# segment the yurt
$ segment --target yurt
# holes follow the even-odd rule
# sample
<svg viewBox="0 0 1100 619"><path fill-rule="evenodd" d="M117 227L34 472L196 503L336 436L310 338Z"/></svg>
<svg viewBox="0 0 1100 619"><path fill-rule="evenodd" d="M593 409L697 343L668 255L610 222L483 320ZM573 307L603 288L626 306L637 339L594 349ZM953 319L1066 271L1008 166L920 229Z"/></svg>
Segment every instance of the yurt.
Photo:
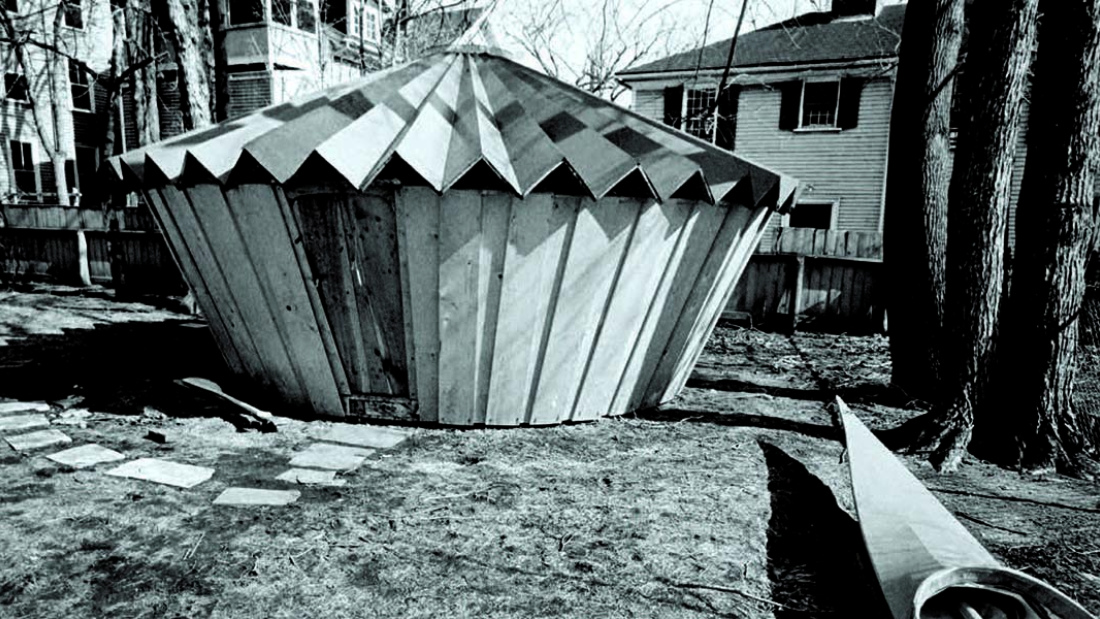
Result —
<svg viewBox="0 0 1100 619"><path fill-rule="evenodd" d="M796 181L498 56L448 51L122 155L111 162L116 179L144 191L232 374L291 408L326 417L398 420L457 426L545 425L617 415L670 400L683 386L771 215L792 202Z"/></svg>

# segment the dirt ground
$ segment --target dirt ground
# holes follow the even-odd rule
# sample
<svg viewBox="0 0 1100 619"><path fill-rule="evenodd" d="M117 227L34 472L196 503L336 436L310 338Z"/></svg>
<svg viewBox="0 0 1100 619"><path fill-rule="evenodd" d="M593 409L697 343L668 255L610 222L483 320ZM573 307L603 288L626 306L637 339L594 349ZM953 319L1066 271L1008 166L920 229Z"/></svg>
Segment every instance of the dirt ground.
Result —
<svg viewBox="0 0 1100 619"><path fill-rule="evenodd" d="M415 429L405 443L373 455L339 487L303 487L300 501L286 507L242 508L210 504L226 486L286 488L272 478L287 468L288 457L329 424L283 418L277 433L237 432L221 403L171 382L186 375L225 380L224 367L202 322L172 311L172 304L119 303L110 293L53 287L0 295L0 398L50 401L55 422L73 405L92 411L84 425L57 426L79 443L95 442L134 457L157 457L216 468L214 478L189 490L103 475L108 465L77 471L62 469L37 452L25 456L0 443L0 617L578 617L886 617L881 597L864 557L836 428L823 404L840 392L871 427L889 427L914 414L886 390L889 362L884 338L799 333L793 337L725 327L718 328L683 395L660 410L597 422L550 428L494 430ZM940 476L913 457L905 461L974 535L1008 565L1048 580L1095 612L1100 612L1100 486L1060 477L1027 477L970 459L956 475ZM169 435L167 446L143 439L150 429Z"/></svg>

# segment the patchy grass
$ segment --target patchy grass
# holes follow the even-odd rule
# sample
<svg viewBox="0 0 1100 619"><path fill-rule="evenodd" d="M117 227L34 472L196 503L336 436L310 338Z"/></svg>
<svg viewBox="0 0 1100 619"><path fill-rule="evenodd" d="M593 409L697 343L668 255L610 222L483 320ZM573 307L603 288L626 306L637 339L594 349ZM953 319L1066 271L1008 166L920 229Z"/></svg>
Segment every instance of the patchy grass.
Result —
<svg viewBox="0 0 1100 619"><path fill-rule="evenodd" d="M214 478L188 491L105 475L99 470L66 471L44 459L0 448L0 605L2 617L662 617L813 617L872 616L881 600L862 550L836 430L823 406L830 374L858 373L830 363L856 353L864 386L881 374L882 341L828 335L812 342L752 331L718 329L689 389L669 407L625 418L551 428L468 431L420 429L395 449L376 453L339 488L303 488L299 502L283 508L234 508L210 504L226 486L288 487L273 479L324 424L287 420L275 434L240 433L218 417L219 405L170 383L185 375L217 376L221 360L183 317L149 307L150 321L103 320L117 306L108 298L65 310L46 294L20 297L15 305L82 314L101 326L40 335L13 324L8 346L0 347L0 396L57 399L76 393L94 413L86 427L62 427L79 444L93 441L135 457L153 456L217 468ZM1004 561L1057 583L1095 611L1100 599L1085 586L1100 573L1100 552L1091 552L1100 534L1094 487L1072 481L1028 479L970 460L956 477L939 478L912 459L909 463L953 510L977 519L963 522ZM857 408L872 425L890 425L913 413L868 400ZM89 370L70 361L102 358L121 364L124 371ZM147 329L160 329L172 346L153 353ZM166 432L171 442L162 447L141 438L152 428ZM49 378L40 385L10 379L27 376L28 365ZM167 420L139 414L147 404L170 414ZM1032 503L1009 502L989 495L1027 497ZM751 391L726 390L731 376ZM104 351L106 333L115 347Z"/></svg>

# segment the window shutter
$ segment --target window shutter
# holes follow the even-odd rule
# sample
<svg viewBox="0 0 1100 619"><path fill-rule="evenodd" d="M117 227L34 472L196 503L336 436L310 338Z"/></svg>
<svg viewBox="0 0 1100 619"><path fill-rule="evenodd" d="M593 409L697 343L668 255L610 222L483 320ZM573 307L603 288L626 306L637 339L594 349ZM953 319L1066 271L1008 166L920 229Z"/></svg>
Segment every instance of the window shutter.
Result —
<svg viewBox="0 0 1100 619"><path fill-rule="evenodd" d="M781 94L781 101L779 123L780 130L795 130L799 125L799 118L802 90L802 81L793 81L777 84Z"/></svg>
<svg viewBox="0 0 1100 619"><path fill-rule="evenodd" d="M717 109L718 115L715 145L728 150L733 151L735 147L737 117L740 88L739 86L730 85L718 95L718 102Z"/></svg>
<svg viewBox="0 0 1100 619"><path fill-rule="evenodd" d="M681 116L684 91L684 85L680 85L668 87L664 89L664 115L663 122L667 125L680 129L682 120Z"/></svg>
<svg viewBox="0 0 1100 619"><path fill-rule="evenodd" d="M861 78L850 77L841 79L839 100L837 126L842 129L851 129L858 126L860 99L865 79Z"/></svg>

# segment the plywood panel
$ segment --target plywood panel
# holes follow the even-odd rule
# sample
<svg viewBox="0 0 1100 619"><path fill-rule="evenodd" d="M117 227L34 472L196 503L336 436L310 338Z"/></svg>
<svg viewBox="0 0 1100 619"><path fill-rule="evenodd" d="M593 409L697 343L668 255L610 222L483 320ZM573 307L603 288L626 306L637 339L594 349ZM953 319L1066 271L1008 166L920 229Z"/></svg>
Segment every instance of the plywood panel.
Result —
<svg viewBox="0 0 1100 619"><path fill-rule="evenodd" d="M356 394L387 393L388 383L379 358L369 352L365 335L361 332L360 309L355 290L356 283L350 263L347 233L346 234L343 198L335 196L306 196L298 198L294 205L303 240L303 244L317 283L319 297L330 324L351 392Z"/></svg>
<svg viewBox="0 0 1100 619"><path fill-rule="evenodd" d="M674 370L660 400L664 402L675 397L686 382L706 343L735 284L766 228L771 212L764 207L753 212L747 208L733 208L727 217L726 224L715 243L715 250L726 250L713 252L700 276L695 293L700 293L709 288L702 304L696 310L692 300L685 307L683 316L696 315L682 351L676 360ZM718 274L707 287L703 285L709 280L709 272L714 262L718 262ZM724 240L732 237L732 242Z"/></svg>
<svg viewBox="0 0 1100 619"><path fill-rule="evenodd" d="M481 195L473 191L451 191L441 200L439 218L439 316L439 423L468 425L473 421L476 402L477 368L479 265L481 250L480 226Z"/></svg>
<svg viewBox="0 0 1100 619"><path fill-rule="evenodd" d="M187 197L215 260L226 279L231 296L235 301L244 323L253 335L253 341L274 388L293 405L306 405L310 403L300 377L290 359L283 331L272 315L272 309L260 283L256 267L247 251L243 240L220 187L213 185L199 185L186 189Z"/></svg>
<svg viewBox="0 0 1100 619"><path fill-rule="evenodd" d="M501 300L493 349L492 374L489 385L486 424L513 426L526 421L530 397L535 385L537 360L544 335L550 322L550 301L575 211L555 202L553 196L546 194L532 194L521 201L515 199L511 211L501 290Z"/></svg>
<svg viewBox="0 0 1100 619"><path fill-rule="evenodd" d="M243 323L238 309L228 290L228 286L216 263L202 234L194 222L190 207L184 195L174 187L166 187L158 191L148 191L145 196L159 214L164 232L168 237L174 250L173 254L205 316L227 364L235 374L245 374L259 384L265 385L269 382L249 331Z"/></svg>
<svg viewBox="0 0 1100 619"><path fill-rule="evenodd" d="M478 298L484 301L478 306L478 335L476 351L477 367L477 378L474 423L486 423L497 328L499 320L503 283L504 264L508 245L509 228L513 199L510 195L488 194L482 198L481 226L481 239L478 281Z"/></svg>
<svg viewBox="0 0 1100 619"><path fill-rule="evenodd" d="M555 306L549 337L546 343L537 389L532 404L530 422L534 425L556 423L568 418L572 410L586 361L589 356L608 297L636 220L638 208L633 201L610 198L597 203L587 199L580 203L560 287L552 302ZM562 202L572 199L559 197Z"/></svg>
<svg viewBox="0 0 1100 619"><path fill-rule="evenodd" d="M431 422L438 420L439 360L440 343L439 338L439 218L440 198L432 189L424 187L403 187L396 194L397 215L405 219L404 225L406 252L408 258L410 309L414 338L417 396L421 420Z"/></svg>
<svg viewBox="0 0 1100 619"><path fill-rule="evenodd" d="M349 210L346 221L350 224L355 244L349 244L359 306L370 305L373 321L369 323L361 322L360 328L363 333L374 332L373 339L378 345L370 352L376 355L389 385L389 393L404 396L408 394L402 301L400 291L400 268L397 253L396 232L396 219L392 198L369 194L351 197L348 202Z"/></svg>
<svg viewBox="0 0 1100 619"><path fill-rule="evenodd" d="M638 204L639 218L609 305L574 408L572 418L578 420L592 419L607 414L620 383L624 378L631 352L642 336L643 326L651 300L655 297L664 272L661 266L666 265L678 242L681 228L691 210L678 201L664 204L653 202Z"/></svg>
<svg viewBox="0 0 1100 619"><path fill-rule="evenodd" d="M614 414L638 409L643 403L643 398L672 335L692 288L727 214L728 206L700 203L685 227L682 254L674 254L675 263L670 262L666 277L670 279L667 291L661 296L660 305L654 305L646 319L656 321L652 335L645 343L645 347L639 346L634 354L640 355L641 368L637 372L636 380L629 384L624 382L624 387L630 386L629 400L624 404L619 401L623 394L621 389L612 408Z"/></svg>
<svg viewBox="0 0 1100 619"><path fill-rule="evenodd" d="M343 416L344 410L312 308L285 224L279 210L273 207L276 201L273 186L249 184L227 190L225 196L240 229L247 231L246 245L272 315L286 345L287 350L314 410L328 415Z"/></svg>

